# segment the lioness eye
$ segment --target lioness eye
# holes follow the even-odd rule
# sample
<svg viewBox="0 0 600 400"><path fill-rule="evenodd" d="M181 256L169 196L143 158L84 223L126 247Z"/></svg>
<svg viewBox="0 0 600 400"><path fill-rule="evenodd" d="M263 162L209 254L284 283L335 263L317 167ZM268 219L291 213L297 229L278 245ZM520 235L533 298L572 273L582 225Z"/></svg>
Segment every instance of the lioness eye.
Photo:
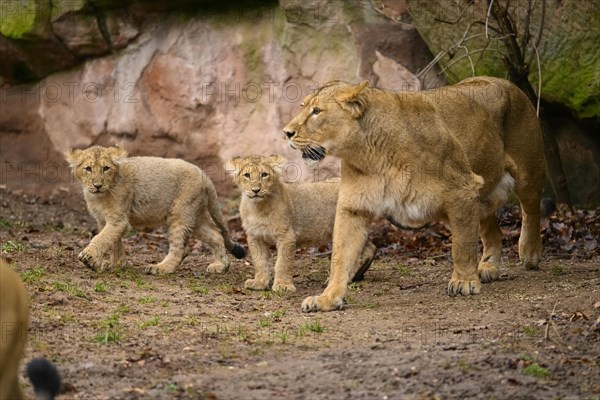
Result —
<svg viewBox="0 0 600 400"><path fill-rule="evenodd" d="M107 172L110 168L109 166L104 166L103 168L103 172Z"/></svg>
<svg viewBox="0 0 600 400"><path fill-rule="evenodd" d="M266 172L262 172L261 177L264 178L268 177L269 175L270 174Z"/></svg>
<svg viewBox="0 0 600 400"><path fill-rule="evenodd" d="M88 166L83 169L87 172L91 172L92 170L93 169L89 166Z"/></svg>
<svg viewBox="0 0 600 400"><path fill-rule="evenodd" d="M245 173L242 175L246 178L250 178L250 173Z"/></svg>
<svg viewBox="0 0 600 400"><path fill-rule="evenodd" d="M312 114L314 115L318 115L321 111L322 110L316 107L314 109L313 107Z"/></svg>

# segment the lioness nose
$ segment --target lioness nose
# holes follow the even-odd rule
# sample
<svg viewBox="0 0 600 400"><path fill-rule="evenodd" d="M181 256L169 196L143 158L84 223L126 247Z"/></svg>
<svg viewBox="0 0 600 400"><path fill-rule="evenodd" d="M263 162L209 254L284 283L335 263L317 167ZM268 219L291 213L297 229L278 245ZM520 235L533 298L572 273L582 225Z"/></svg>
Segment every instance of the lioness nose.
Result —
<svg viewBox="0 0 600 400"><path fill-rule="evenodd" d="M284 132L289 139L291 139L296 133L295 131L289 130L284 130Z"/></svg>

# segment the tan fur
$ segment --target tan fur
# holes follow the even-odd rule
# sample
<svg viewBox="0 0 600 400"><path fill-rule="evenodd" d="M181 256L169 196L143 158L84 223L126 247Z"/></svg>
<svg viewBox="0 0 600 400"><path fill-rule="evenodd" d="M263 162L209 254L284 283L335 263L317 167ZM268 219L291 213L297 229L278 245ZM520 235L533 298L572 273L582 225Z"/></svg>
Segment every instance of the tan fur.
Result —
<svg viewBox="0 0 600 400"><path fill-rule="evenodd" d="M146 271L153 273L172 273L187 254L187 240L193 234L199 236L210 248L216 260L207 267L208 272L223 272L230 264L225 248L232 251L237 245L231 241L220 210L215 189L207 175L197 167L180 159L169 159L154 157L127 157L127 153L118 146L108 148L95 146L84 150L68 150L66 158L78 180L82 183L87 207L96 220L100 231L79 255L79 259L92 270L101 270L120 266L124 263L121 239L129 224L135 227L152 227L167 224L169 231L169 252L163 261L158 264L147 266Z"/></svg>
<svg viewBox="0 0 600 400"><path fill-rule="evenodd" d="M269 245L275 244L277 248L277 258L272 290L295 290L291 273L296 247L302 247L326 245L331 243L339 185L339 181L295 184L285 183L281 175L281 168L286 161L282 156L275 155L270 157L253 156L233 159L234 180L242 192L240 211L243 226L247 234L249 247L255 267L255 278L245 281L245 287L254 290L266 290L270 282L271 275L268 263L270 256ZM360 258L350 272L351 276L368 268L375 254L375 246L369 242L363 248Z"/></svg>
<svg viewBox="0 0 600 400"><path fill-rule="evenodd" d="M23 354L28 330L29 308L29 299L25 288L17 274L0 259L0 326L1 330L0 347L0 399L22 399L18 375L19 364Z"/></svg>
<svg viewBox="0 0 600 400"><path fill-rule="evenodd" d="M482 77L468 79L455 85L422 92L393 92L369 87L366 81L358 85L335 81L329 83L305 99L302 109L284 129L293 147L302 150L304 156L319 161L326 153L342 159L342 176L334 230L332 263L329 283L322 295L306 298L302 306L305 311L334 309L342 306L348 280L348 267L355 263L367 238L370 223L374 216L384 216L402 225L419 226L435 219L448 219L452 232L453 273L448 286L449 295L479 293L481 283L498 279L501 256L501 234L493 213L513 188L521 203L523 219L518 253L526 268L537 268L541 253L540 220L540 197L544 179L544 162L541 130L534 110L528 99L516 86L502 79ZM484 245L483 254L478 263L478 238L480 234Z"/></svg>

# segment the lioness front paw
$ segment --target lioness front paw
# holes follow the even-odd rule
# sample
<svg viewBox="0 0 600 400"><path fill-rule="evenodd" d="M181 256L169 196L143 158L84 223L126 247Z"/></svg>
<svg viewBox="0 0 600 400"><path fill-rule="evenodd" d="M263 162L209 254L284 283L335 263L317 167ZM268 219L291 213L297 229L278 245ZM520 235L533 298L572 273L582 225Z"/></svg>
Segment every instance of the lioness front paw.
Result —
<svg viewBox="0 0 600 400"><path fill-rule="evenodd" d="M470 295L479 294L481 289L481 283L478 279L476 280L461 280L453 278L449 282L447 291L449 296L464 295Z"/></svg>
<svg viewBox="0 0 600 400"><path fill-rule="evenodd" d="M339 297L332 299L323 295L318 296L311 296L306 298L302 303L301 307L304 312L322 311L339 310L343 308L344 303L343 298Z"/></svg>
<svg viewBox="0 0 600 400"><path fill-rule="evenodd" d="M160 275L173 273L175 269L175 266L169 265L165 265L158 263L160 264L155 264L146 266L145 268L145 272L149 274Z"/></svg>
<svg viewBox="0 0 600 400"><path fill-rule="evenodd" d="M293 282L287 282L275 281L272 286L272 290L275 291L288 291L292 292L296 291L296 288Z"/></svg>
<svg viewBox="0 0 600 400"><path fill-rule="evenodd" d="M212 263L207 267L207 272L212 273L221 273L225 272L228 268L228 265L226 265L222 262L220 261L216 261Z"/></svg>
<svg viewBox="0 0 600 400"><path fill-rule="evenodd" d="M478 274L479 278L482 283L489 283L499 279L499 270L496 265L490 262L481 262L478 267Z"/></svg>
<svg viewBox="0 0 600 400"><path fill-rule="evenodd" d="M268 287L268 281L261 280L257 279L249 279L245 281L244 287L251 290L266 290Z"/></svg>
<svg viewBox="0 0 600 400"><path fill-rule="evenodd" d="M78 258L84 265L94 271L102 271L110 265L110 263L106 261L102 261L96 253L96 252L92 250L88 247L87 247L79 253Z"/></svg>

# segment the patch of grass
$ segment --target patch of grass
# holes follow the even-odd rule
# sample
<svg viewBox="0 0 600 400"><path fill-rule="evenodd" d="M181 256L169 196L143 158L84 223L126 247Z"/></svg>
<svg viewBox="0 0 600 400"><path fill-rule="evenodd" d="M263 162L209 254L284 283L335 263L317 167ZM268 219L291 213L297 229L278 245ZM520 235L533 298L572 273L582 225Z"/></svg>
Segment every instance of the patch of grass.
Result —
<svg viewBox="0 0 600 400"><path fill-rule="evenodd" d="M27 283L31 283L39 281L44 276L46 272L46 268L42 266L36 266L26 271L25 271L20 274L22 280Z"/></svg>
<svg viewBox="0 0 600 400"><path fill-rule="evenodd" d="M272 323L270 319L263 319L259 320L259 327L261 327L262 328L271 326Z"/></svg>
<svg viewBox="0 0 600 400"><path fill-rule="evenodd" d="M152 326L156 326L159 324L160 320L161 319L157 316L155 316L145 321L140 324L140 328L143 329L145 329Z"/></svg>
<svg viewBox="0 0 600 400"><path fill-rule="evenodd" d="M116 312L120 314L127 313L131 310L130 309L128 305L124 303L121 303L118 307L116 311Z"/></svg>
<svg viewBox="0 0 600 400"><path fill-rule="evenodd" d="M277 334L276 337L280 340L282 344L286 344L288 341L288 335L286 331L285 331Z"/></svg>
<svg viewBox="0 0 600 400"><path fill-rule="evenodd" d="M398 264L393 266L393 270L403 276L407 276L411 274L411 269L406 265L402 264Z"/></svg>
<svg viewBox="0 0 600 400"><path fill-rule="evenodd" d="M543 367L536 363L532 363L523 369L523 373L526 375L531 376L538 378L547 378L552 373L548 369Z"/></svg>
<svg viewBox="0 0 600 400"><path fill-rule="evenodd" d="M542 330L541 328L537 327L525 326L523 329L523 333L528 336L538 336L541 334Z"/></svg>
<svg viewBox="0 0 600 400"><path fill-rule="evenodd" d="M154 297L150 296L144 296L139 299L140 304L150 304L156 302L156 300Z"/></svg>
<svg viewBox="0 0 600 400"><path fill-rule="evenodd" d="M55 281L51 285L52 289L54 290L63 292L76 297L87 298L87 293L83 289L75 284L68 282Z"/></svg>
<svg viewBox="0 0 600 400"><path fill-rule="evenodd" d="M194 316L185 316L184 319L185 323L190 326L196 326L200 324L201 323L200 319Z"/></svg>
<svg viewBox="0 0 600 400"><path fill-rule="evenodd" d="M21 252L25 250L26 249L26 245L22 242L9 240L10 241L3 242L0 246L0 250L2 254L8 254Z"/></svg>
<svg viewBox="0 0 600 400"><path fill-rule="evenodd" d="M323 333L325 330L325 326L321 325L320 320L316 319L311 321L304 324L304 325L308 331L316 333Z"/></svg>
<svg viewBox="0 0 600 400"><path fill-rule="evenodd" d="M3 218L0 218L0 227L4 228L8 228L12 227L12 223L8 220Z"/></svg>
<svg viewBox="0 0 600 400"><path fill-rule="evenodd" d="M459 359L457 363L457 367L461 372L466 373L470 371L471 370L471 366L469 362L463 359Z"/></svg>
<svg viewBox="0 0 600 400"><path fill-rule="evenodd" d="M101 281L96 283L94 288L95 292L100 293L104 293L107 291L108 287L108 286L105 282Z"/></svg>
<svg viewBox="0 0 600 400"><path fill-rule="evenodd" d="M380 303L376 302L368 302L363 305L363 306L368 309L372 309L379 308L381 306Z"/></svg>
<svg viewBox="0 0 600 400"><path fill-rule="evenodd" d="M272 319L275 320L281 319L286 313L286 310L284 309L280 310L277 310L272 313L271 316Z"/></svg>
<svg viewBox="0 0 600 400"><path fill-rule="evenodd" d="M349 290L354 291L360 290L360 285L356 282L352 282L347 286Z"/></svg>
<svg viewBox="0 0 600 400"><path fill-rule="evenodd" d="M559 275L563 273L564 272L564 268L563 265L559 264L552 264L550 267L550 271L552 274Z"/></svg>
<svg viewBox="0 0 600 400"><path fill-rule="evenodd" d="M115 313L100 322L99 325L101 332L94 336L93 340L98 343L103 344L107 344L113 342L119 342L122 338L122 331L119 320L120 316L118 313Z"/></svg>
<svg viewBox="0 0 600 400"><path fill-rule="evenodd" d="M206 284L202 283L197 283L191 286L191 291L195 293L199 293L205 295L209 293L209 288Z"/></svg>

